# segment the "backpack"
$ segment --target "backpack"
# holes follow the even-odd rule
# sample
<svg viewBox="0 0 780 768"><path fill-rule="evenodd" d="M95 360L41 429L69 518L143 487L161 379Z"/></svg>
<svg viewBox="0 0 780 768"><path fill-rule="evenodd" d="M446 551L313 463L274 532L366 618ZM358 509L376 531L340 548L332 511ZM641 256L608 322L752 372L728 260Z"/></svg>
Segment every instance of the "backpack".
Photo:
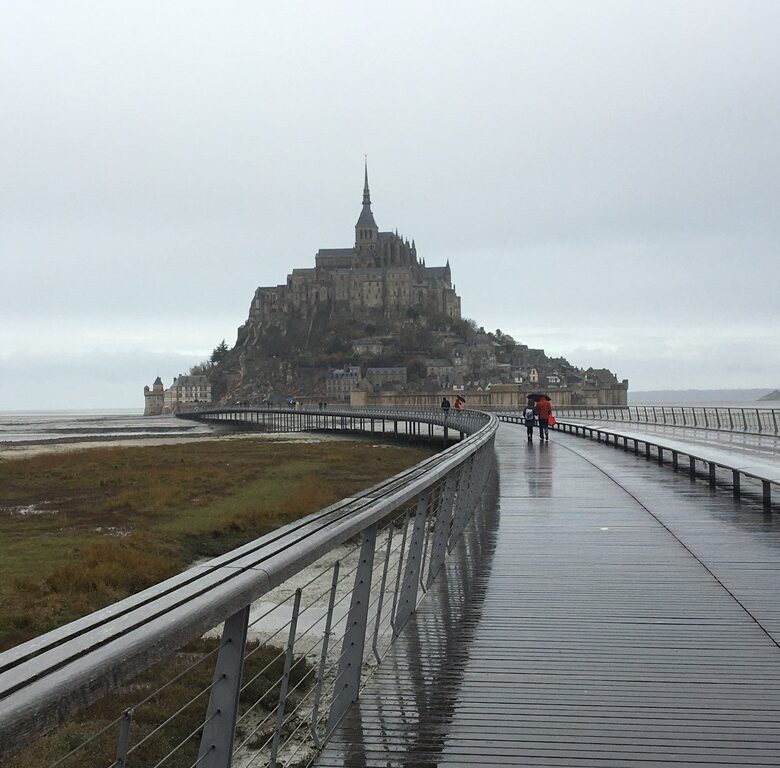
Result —
<svg viewBox="0 0 780 768"><path fill-rule="evenodd" d="M524 410L523 414L526 421L533 421L535 417L534 410L532 407L528 406Z"/></svg>

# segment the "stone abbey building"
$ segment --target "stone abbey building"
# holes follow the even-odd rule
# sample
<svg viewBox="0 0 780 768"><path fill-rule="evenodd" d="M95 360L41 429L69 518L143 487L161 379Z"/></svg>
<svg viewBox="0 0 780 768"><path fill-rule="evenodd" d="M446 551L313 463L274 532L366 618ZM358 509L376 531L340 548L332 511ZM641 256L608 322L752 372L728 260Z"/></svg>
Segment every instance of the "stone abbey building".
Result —
<svg viewBox="0 0 780 768"><path fill-rule="evenodd" d="M162 381L159 375L155 380L151 389L147 386L144 387L145 407L144 416L171 414L183 409L189 409L195 406L210 404L212 399L211 385L205 375L190 375L177 376L170 387L165 389Z"/></svg>
<svg viewBox="0 0 780 768"><path fill-rule="evenodd" d="M366 167L361 211L355 227L355 241L352 247L318 250L314 267L293 269L285 285L258 288L252 301L247 322L238 330L238 345L253 345L263 329L273 326L285 327L290 321L311 322L317 317L332 319L359 317L365 321L403 319L410 309L418 309L429 315L439 314L455 319L461 318L461 303L452 284L449 262L443 267L427 267L424 261L418 258L415 243L401 237L397 232L380 231L372 213L367 171Z"/></svg>
<svg viewBox="0 0 780 768"><path fill-rule="evenodd" d="M461 316L461 301L452 282L450 265L429 268L417 254L416 244L393 231L380 231L373 214L366 166L361 210L354 228L354 244L348 247L317 250L313 267L293 269L283 285L256 288L246 321L239 329L234 348L216 349L207 364L194 367L188 376L179 376L167 391L158 378L145 392L146 414L167 413L208 403L255 404L294 400L308 404L350 402L354 405L438 406L444 396L465 395L470 407L520 407L529 391L550 391L556 405L625 405L629 384L608 371L576 368L563 358L549 358L542 349L531 349L498 330L494 335Z"/></svg>

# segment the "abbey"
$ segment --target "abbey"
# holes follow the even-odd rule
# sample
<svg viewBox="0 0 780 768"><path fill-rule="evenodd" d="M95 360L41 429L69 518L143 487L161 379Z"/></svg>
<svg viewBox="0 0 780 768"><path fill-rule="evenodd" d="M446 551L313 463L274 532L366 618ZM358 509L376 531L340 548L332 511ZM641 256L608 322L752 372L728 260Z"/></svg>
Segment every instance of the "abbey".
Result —
<svg viewBox="0 0 780 768"><path fill-rule="evenodd" d="M241 345L255 344L259 334L273 326L285 327L291 321L312 322L315 317L331 319L392 320L407 317L410 310L418 310L430 316L442 315L452 319L461 319L461 304L452 284L449 260L444 267L427 267L424 261L418 258L415 243L401 237L397 232L379 231L372 212L367 169L366 165L362 206L355 228L355 241L353 247L318 250L314 267L293 269L285 285L258 288L252 301L247 321L239 330L237 342Z"/></svg>

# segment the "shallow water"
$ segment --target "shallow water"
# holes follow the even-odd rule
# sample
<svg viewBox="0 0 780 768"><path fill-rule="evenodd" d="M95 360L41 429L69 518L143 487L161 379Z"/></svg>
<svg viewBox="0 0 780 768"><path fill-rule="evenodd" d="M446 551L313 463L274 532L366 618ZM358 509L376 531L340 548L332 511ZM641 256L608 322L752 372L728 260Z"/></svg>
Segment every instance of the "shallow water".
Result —
<svg viewBox="0 0 780 768"><path fill-rule="evenodd" d="M140 412L74 410L70 411L0 411L0 444L43 443L70 440L94 439L99 440L133 437L169 437L205 434L212 432L210 427L168 416L143 416Z"/></svg>

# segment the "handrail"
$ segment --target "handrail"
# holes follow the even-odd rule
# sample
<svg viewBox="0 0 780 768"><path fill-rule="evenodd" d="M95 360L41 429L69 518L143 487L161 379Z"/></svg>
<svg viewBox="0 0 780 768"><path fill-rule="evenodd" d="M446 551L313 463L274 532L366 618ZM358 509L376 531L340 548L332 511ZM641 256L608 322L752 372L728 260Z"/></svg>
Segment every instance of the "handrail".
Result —
<svg viewBox="0 0 780 768"><path fill-rule="evenodd" d="M780 409L755 405L747 406L684 406L658 405L612 406L559 406L555 410L557 416L652 424L730 432L736 431L751 434L780 433Z"/></svg>
<svg viewBox="0 0 780 768"><path fill-rule="evenodd" d="M432 488L439 488L434 514L441 516L443 505L452 504L444 541L460 534L492 466L492 445L499 422L495 415L478 412L407 411L396 409L348 411L261 411L257 409L228 408L189 413L182 416L205 421L249 421L264 413L295 415L304 429L369 429L368 424L359 425L358 419L371 420L371 430L378 429L381 418L459 431L463 439L439 453L354 497L350 497L117 603L0 654L0 757L67 720L68 716L106 694L168 654L225 621L225 627L251 603L328 552L359 534L366 537L379 523L415 499L429 499ZM430 555L429 578L442 565ZM446 479L447 493L441 490Z"/></svg>
<svg viewBox="0 0 780 768"><path fill-rule="evenodd" d="M297 425L299 429L309 429L319 421L324 425L336 418L357 419L379 419L436 425L467 433L471 431L484 420L485 412L452 408L447 411L420 407L400 408L396 407L339 409L327 408L322 410L308 409L250 408L235 406L226 406L179 412L175 415L179 418L205 422L226 421L260 424L266 422L280 427L285 431L289 431Z"/></svg>

